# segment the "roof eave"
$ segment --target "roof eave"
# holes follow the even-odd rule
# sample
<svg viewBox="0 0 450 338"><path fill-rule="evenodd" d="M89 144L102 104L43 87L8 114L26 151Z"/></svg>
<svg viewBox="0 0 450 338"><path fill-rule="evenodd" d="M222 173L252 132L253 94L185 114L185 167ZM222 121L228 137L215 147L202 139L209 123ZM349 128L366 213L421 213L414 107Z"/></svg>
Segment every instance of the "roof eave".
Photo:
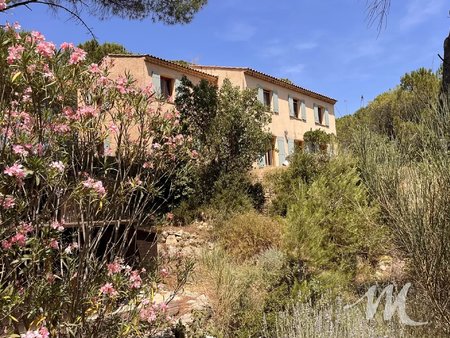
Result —
<svg viewBox="0 0 450 338"><path fill-rule="evenodd" d="M257 71L249 68L244 71L245 75L246 74L262 80L270 82L295 91L318 99L323 101L334 105L338 100L323 95L309 90L301 87L281 80L266 74Z"/></svg>

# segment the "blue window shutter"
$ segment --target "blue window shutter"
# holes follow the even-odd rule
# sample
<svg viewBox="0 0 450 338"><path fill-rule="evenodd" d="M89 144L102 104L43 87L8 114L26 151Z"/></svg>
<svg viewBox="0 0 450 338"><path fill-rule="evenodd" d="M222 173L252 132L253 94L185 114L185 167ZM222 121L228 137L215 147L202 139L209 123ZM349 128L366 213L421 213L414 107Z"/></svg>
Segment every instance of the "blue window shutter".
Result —
<svg viewBox="0 0 450 338"><path fill-rule="evenodd" d="M266 166L265 155L263 155L259 158L258 163L259 167L261 168Z"/></svg>
<svg viewBox="0 0 450 338"><path fill-rule="evenodd" d="M314 113L315 123L319 124L320 123L319 116L319 108L315 103L314 105Z"/></svg>
<svg viewBox="0 0 450 338"><path fill-rule="evenodd" d="M181 81L179 79L175 79L174 90L175 88L175 96L174 94L175 98L176 98L178 94L178 89L181 84Z"/></svg>
<svg viewBox="0 0 450 338"><path fill-rule="evenodd" d="M281 166L283 162L284 162L286 158L285 147L284 137L278 137L277 140L278 146L279 164Z"/></svg>
<svg viewBox="0 0 450 338"><path fill-rule="evenodd" d="M292 155L294 152L294 140L292 139L288 139L288 155Z"/></svg>
<svg viewBox="0 0 450 338"><path fill-rule="evenodd" d="M263 89L262 87L258 86L258 99L260 102L260 103L264 104Z"/></svg>
<svg viewBox="0 0 450 338"><path fill-rule="evenodd" d="M307 120L306 111L306 106L304 101L301 101L301 118L305 121Z"/></svg>
<svg viewBox="0 0 450 338"><path fill-rule="evenodd" d="M289 110L289 114L291 117L295 117L294 107L293 102L293 98L290 96L288 96Z"/></svg>
<svg viewBox="0 0 450 338"><path fill-rule="evenodd" d="M279 113L279 106L278 93L277 91L273 91L273 109L274 113Z"/></svg>
<svg viewBox="0 0 450 338"><path fill-rule="evenodd" d="M329 119L329 113L328 109L325 109L325 116L324 114L325 120L325 124L328 128L330 126Z"/></svg>
<svg viewBox="0 0 450 338"><path fill-rule="evenodd" d="M112 136L108 135L104 140L104 154L109 154L109 152L111 148L111 142L110 137Z"/></svg>
<svg viewBox="0 0 450 338"><path fill-rule="evenodd" d="M160 75L154 72L152 72L152 79L153 89L157 97L161 95L161 82Z"/></svg>

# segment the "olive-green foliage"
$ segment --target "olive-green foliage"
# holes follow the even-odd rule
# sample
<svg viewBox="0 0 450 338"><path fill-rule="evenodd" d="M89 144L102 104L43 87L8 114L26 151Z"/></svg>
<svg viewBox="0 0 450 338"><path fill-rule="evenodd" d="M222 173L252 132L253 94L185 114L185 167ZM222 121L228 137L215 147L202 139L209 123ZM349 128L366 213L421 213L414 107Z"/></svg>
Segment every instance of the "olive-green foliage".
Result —
<svg viewBox="0 0 450 338"><path fill-rule="evenodd" d="M166 24L186 24L191 22L194 16L201 8L207 4L207 0L130 0L126 1L108 0L93 0L88 3L81 0L52 0L49 2L40 2L47 4L54 10L58 10L64 8L75 13L82 13L87 11L92 15L96 16L102 19L110 18L112 16L116 16L128 19L137 19L142 20L150 16L153 21L160 21ZM6 7L6 11L14 6L29 6L40 1L34 0L30 1L14 1Z"/></svg>
<svg viewBox="0 0 450 338"><path fill-rule="evenodd" d="M432 112L434 104L439 93L440 79L438 74L424 68L421 68L417 70L406 74L402 77L399 85L394 89L383 93L378 96L365 107L360 109L353 115L341 118L336 120L337 135L340 145L348 148L355 144L354 136L360 126L364 126L374 132L386 136L391 139L397 138L399 133L406 134L415 135L415 131L411 129L411 123L416 124L422 120L427 119Z"/></svg>
<svg viewBox="0 0 450 338"><path fill-rule="evenodd" d="M182 78L176 102L176 106L180 113L180 119L186 133L192 137L199 154L198 166L192 172L191 179L194 191L189 202L194 207L207 203L223 212L245 210L253 204L252 199L247 195L251 192L259 193L249 182L248 173L252 164L264 150L268 139L267 126L270 120L270 115L258 101L254 90L241 90L237 87L233 87L230 81L226 79L220 89L206 81L202 81L196 86L186 78Z"/></svg>
<svg viewBox="0 0 450 338"><path fill-rule="evenodd" d="M310 184L329 161L329 157L324 155L304 153L303 151L295 151L291 157L289 166L285 171L276 172L268 177L269 184L273 186L275 194L275 197L272 201L270 208L271 213L277 215L286 216L288 208L295 200L295 196L291 193L294 191L300 186L304 184Z"/></svg>
<svg viewBox="0 0 450 338"><path fill-rule="evenodd" d="M356 259L358 255L371 257L376 254L383 239L383 228L377 224L378 208L370 203L368 194L361 180L357 170L356 161L350 157L342 155L330 160L314 178L311 183L301 183L289 192L294 196L288 207L285 244L290 254L304 261L308 270L313 272L313 276L327 284L339 284L344 287L354 276L356 265ZM336 276L340 276L340 283L336 283Z"/></svg>
<svg viewBox="0 0 450 338"><path fill-rule="evenodd" d="M87 52L86 61L87 64L95 63L99 63L103 58L109 54L130 54L125 47L119 44L115 43L109 43L107 42L101 45L97 41L92 39L83 43L78 45L79 48L81 48Z"/></svg>
<svg viewBox="0 0 450 338"><path fill-rule="evenodd" d="M217 222L216 227L219 242L225 249L229 253L234 257L240 260L244 260L249 259L261 252L271 248L275 248L280 247L283 223L266 216L260 214L254 211L234 215L226 221Z"/></svg>
<svg viewBox="0 0 450 338"><path fill-rule="evenodd" d="M254 257L254 261L238 262L222 248L216 248L203 254L199 263L199 267L202 275L202 280L207 288L212 308L212 325L208 327L204 324L196 329L197 333L203 333L191 336L202 337L208 334L218 337L255 337L262 336L264 323L263 315L272 285L278 281L284 273L285 254L275 249L269 249Z"/></svg>
<svg viewBox="0 0 450 338"><path fill-rule="evenodd" d="M450 277L450 160L448 149L450 134L448 123L450 116L449 106L438 107L436 101L436 108L428 118L414 125L416 132L414 142L420 143L420 147L411 146L411 139L399 135L396 140L390 141L367 131L356 145L355 150L365 182L382 207L383 217L391 232L394 240L409 262L409 279L425 296L424 304L429 307L429 315L436 316L435 323L441 323L441 331L450 332L450 311L448 285Z"/></svg>
<svg viewBox="0 0 450 338"><path fill-rule="evenodd" d="M318 150L322 150L326 149L326 146L330 144L332 140L332 134L327 134L325 131L317 129L318 130L312 130L305 132L303 137L306 147L309 151L315 153L320 151Z"/></svg>

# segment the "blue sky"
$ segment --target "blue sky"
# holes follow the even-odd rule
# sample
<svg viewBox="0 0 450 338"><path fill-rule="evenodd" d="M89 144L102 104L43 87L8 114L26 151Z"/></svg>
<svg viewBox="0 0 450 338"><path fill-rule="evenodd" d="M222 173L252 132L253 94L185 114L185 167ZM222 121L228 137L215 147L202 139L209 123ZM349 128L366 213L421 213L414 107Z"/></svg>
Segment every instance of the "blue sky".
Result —
<svg viewBox="0 0 450 338"><path fill-rule="evenodd" d="M152 23L150 19L142 21L131 21L115 18L102 21L87 15L83 16L101 42L116 42L122 44L131 52L152 54L167 59L181 59L200 64L250 67L277 77L287 77L299 85L337 99L336 112L337 117L356 111L360 106L362 94L366 103L384 91L396 86L404 73L423 67L437 69L441 63L437 55L442 53L443 40L448 35L450 24L448 0L393 0L386 28L378 34L376 27L369 27L366 18L366 0L280 0L209 0L209 4L201 11L189 25L170 26ZM25 30L39 30L45 34L47 39L59 44L64 41L79 43L90 38L85 29L61 13L55 16L41 5L34 5L31 11L25 8L6 14L0 14L0 22L19 21Z"/></svg>

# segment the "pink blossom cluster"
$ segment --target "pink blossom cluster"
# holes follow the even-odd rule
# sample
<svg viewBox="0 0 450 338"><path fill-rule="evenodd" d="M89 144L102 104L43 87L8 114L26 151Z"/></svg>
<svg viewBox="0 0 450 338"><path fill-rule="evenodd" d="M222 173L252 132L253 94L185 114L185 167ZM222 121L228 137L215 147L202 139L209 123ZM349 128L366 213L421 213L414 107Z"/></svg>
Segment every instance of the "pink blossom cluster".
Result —
<svg viewBox="0 0 450 338"><path fill-rule="evenodd" d="M22 222L18 227L16 234L13 236L8 240L2 240L1 245L4 250L8 250L14 245L16 245L20 247L24 247L26 245L27 235L28 233L33 231L33 228L31 224Z"/></svg>
<svg viewBox="0 0 450 338"><path fill-rule="evenodd" d="M18 180L21 181L26 176L26 172L23 166L17 162L11 166L7 166L4 170L4 174L8 175L9 176L14 177Z"/></svg>
<svg viewBox="0 0 450 338"><path fill-rule="evenodd" d="M69 63L70 64L72 65L80 63L80 62L85 60L87 54L83 49L75 47L74 49L73 47L73 51L70 56Z"/></svg>
<svg viewBox="0 0 450 338"><path fill-rule="evenodd" d="M63 223L61 223L56 220L54 221L50 224L50 226L51 228L58 231L62 232L64 230L64 226L61 224Z"/></svg>
<svg viewBox="0 0 450 338"><path fill-rule="evenodd" d="M124 269L124 267L122 263L122 260L118 259L113 262L108 264L107 265L108 275L110 276L118 273Z"/></svg>
<svg viewBox="0 0 450 338"><path fill-rule="evenodd" d="M134 271L131 271L129 279L131 284L131 288L132 288L136 289L141 287L142 281L140 274L141 273L137 270L132 270Z"/></svg>
<svg viewBox="0 0 450 338"><path fill-rule="evenodd" d="M103 186L103 185L102 181L98 180L97 181L89 177L86 181L82 182L83 186L96 192L99 196L103 196L106 194L106 190Z"/></svg>
<svg viewBox="0 0 450 338"><path fill-rule="evenodd" d="M0 10L5 10L7 7L6 0L0 0Z"/></svg>
<svg viewBox="0 0 450 338"><path fill-rule="evenodd" d="M13 153L19 155L23 155L24 157L28 156L29 152L21 145L13 145L12 147Z"/></svg>
<svg viewBox="0 0 450 338"><path fill-rule="evenodd" d="M31 34L31 40L30 38L29 42L35 41L33 42L40 42L45 41L45 38L43 34L37 31L32 31ZM28 37L29 39L29 36Z"/></svg>
<svg viewBox="0 0 450 338"><path fill-rule="evenodd" d="M147 321L145 322L151 323L155 322L158 318L158 317L166 319L168 319L169 318L165 315L167 311L167 304L163 302L159 304L152 303L150 306L150 301L146 300L142 302L144 306L141 310L139 314L142 321Z"/></svg>
<svg viewBox="0 0 450 338"><path fill-rule="evenodd" d="M115 289L113 285L110 283L105 283L100 289L100 291L101 293L110 297L113 297L117 295L118 293Z"/></svg>
<svg viewBox="0 0 450 338"><path fill-rule="evenodd" d="M14 207L15 205L15 200L13 196L7 195L5 196L0 194L0 207L4 209L10 209Z"/></svg>
<svg viewBox="0 0 450 338"><path fill-rule="evenodd" d="M45 41L41 40L43 41L38 42L37 46L36 47L36 52L41 55L48 58L52 57L55 53L55 46L53 43Z"/></svg>
<svg viewBox="0 0 450 338"><path fill-rule="evenodd" d="M55 239L51 239L49 243L49 248L56 250L60 249L59 248L59 242Z"/></svg>
<svg viewBox="0 0 450 338"><path fill-rule="evenodd" d="M79 120L79 118L88 117L94 117L98 116L98 112L96 108L92 106L83 106L78 109L76 115Z"/></svg>
<svg viewBox="0 0 450 338"><path fill-rule="evenodd" d="M22 45L15 45L8 48L8 55L7 60L8 64L12 64L16 61L20 60L25 49Z"/></svg>
<svg viewBox="0 0 450 338"><path fill-rule="evenodd" d="M101 70L98 64L94 63L92 63L88 68L89 72L93 73L94 74L98 74L102 71Z"/></svg>
<svg viewBox="0 0 450 338"><path fill-rule="evenodd" d="M116 87L120 94L126 94L128 91L127 86L128 88L128 80L122 76L119 76L117 80L116 81Z"/></svg>
<svg viewBox="0 0 450 338"><path fill-rule="evenodd" d="M53 161L50 165L50 167L57 170L62 173L63 171L64 173L65 168L64 164L60 161Z"/></svg>
<svg viewBox="0 0 450 338"><path fill-rule="evenodd" d="M53 124L52 124L51 128L55 133L60 134L67 134L71 129L67 124L63 123L55 123Z"/></svg>
<svg viewBox="0 0 450 338"><path fill-rule="evenodd" d="M21 334L20 338L49 338L49 333L48 329L44 326L43 326L38 330L32 331L28 331L24 334Z"/></svg>

